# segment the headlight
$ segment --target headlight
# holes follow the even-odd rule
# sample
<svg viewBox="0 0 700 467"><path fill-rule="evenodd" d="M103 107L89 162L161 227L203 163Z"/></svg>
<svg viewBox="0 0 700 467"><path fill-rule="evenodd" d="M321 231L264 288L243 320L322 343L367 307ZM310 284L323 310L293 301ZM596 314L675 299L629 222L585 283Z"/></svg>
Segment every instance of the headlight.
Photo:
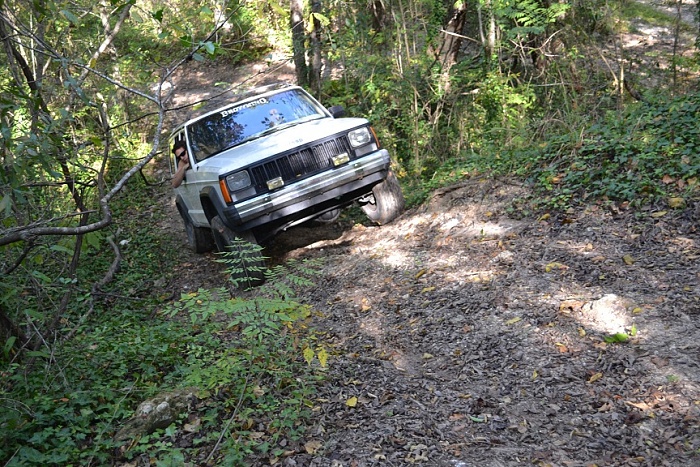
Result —
<svg viewBox="0 0 700 467"><path fill-rule="evenodd" d="M363 127L352 131L348 133L348 138L351 145L355 148L363 146L371 142L371 133L367 127Z"/></svg>
<svg viewBox="0 0 700 467"><path fill-rule="evenodd" d="M251 181L248 172L244 170L244 171L237 172L225 177L227 187L230 192L235 192L246 188L251 185Z"/></svg>

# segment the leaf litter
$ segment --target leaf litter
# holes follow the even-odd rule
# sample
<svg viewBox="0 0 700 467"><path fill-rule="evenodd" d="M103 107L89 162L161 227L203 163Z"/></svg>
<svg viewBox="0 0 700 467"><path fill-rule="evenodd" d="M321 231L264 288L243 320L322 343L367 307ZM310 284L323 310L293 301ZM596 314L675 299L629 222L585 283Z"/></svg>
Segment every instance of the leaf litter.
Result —
<svg viewBox="0 0 700 467"><path fill-rule="evenodd" d="M568 213L565 223L553 213L545 218L510 218L511 201L526 194L521 186L475 179L436 193L431 201L383 227L359 226L347 220L321 228L299 227L280 237L270 249L277 262L289 257L324 257L326 266L316 288L307 292L306 301L321 312L313 325L324 333L329 349L327 381L322 385L317 414L309 430L321 444L316 450L300 449L280 461L280 465L331 466L411 465L480 466L552 465L690 465L700 461L700 268L692 258L700 254L697 208L666 214L663 219L593 206L574 218ZM684 248L668 247L682 239Z"/></svg>

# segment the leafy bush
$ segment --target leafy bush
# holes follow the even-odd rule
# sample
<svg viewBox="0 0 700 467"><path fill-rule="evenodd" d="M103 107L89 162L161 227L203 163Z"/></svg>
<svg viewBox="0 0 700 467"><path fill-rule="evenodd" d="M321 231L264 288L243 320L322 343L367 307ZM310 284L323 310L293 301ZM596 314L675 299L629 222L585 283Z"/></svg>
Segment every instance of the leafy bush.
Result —
<svg viewBox="0 0 700 467"><path fill-rule="evenodd" d="M214 291L202 290L185 296L167 313L172 317L185 314L189 316L190 324L200 329L208 346L196 345L189 349L181 384L200 388L203 396L224 396L233 400L232 404L223 408L212 405L204 424L203 433L215 433L222 441L219 461L229 465L243 462L246 457L255 452L266 454L273 458L282 454L282 450L275 447L282 438L297 440L303 431L303 421L310 415L309 400L317 373L310 364L314 354L310 344L312 336L302 323L311 315L311 309L295 300L295 289L312 286L311 277L319 274L320 262L310 261L293 261L266 271L266 284L255 289L249 298L230 298L226 287ZM224 253L222 260L234 274L244 265L245 257L238 254L239 248ZM322 367L326 364L325 350L319 349L318 360Z"/></svg>
<svg viewBox="0 0 700 467"><path fill-rule="evenodd" d="M80 334L70 341L30 355L35 363L25 362L23 368L12 362L2 370L3 382L0 388L0 400L4 410L0 411L0 429L4 434L0 449L0 460L8 465L50 465L87 462L90 458L96 464L107 464L114 446L111 436L118 422L129 414L131 409L140 399L153 395L161 385L163 377L181 364L189 340L188 329L173 323L148 321L144 316L115 316L102 318L100 323L92 323L93 329Z"/></svg>
<svg viewBox="0 0 700 467"><path fill-rule="evenodd" d="M531 161L532 172L531 176L536 185L554 194L565 195L572 200L584 200L590 197L639 203L662 196L682 194L686 190L697 185L700 168L700 131L696 125L700 114L700 94L696 93L666 101L659 100L634 106L621 118L614 114L605 122L591 126L578 135L567 135L551 139Z"/></svg>
<svg viewBox="0 0 700 467"><path fill-rule="evenodd" d="M467 155L453 162L451 172L475 170L514 175L528 179L537 191L538 202L549 207L565 208L585 200L606 199L621 202L631 202L637 205L667 196L682 196L697 187L700 170L700 131L695 123L700 116L700 94L694 93L666 101L660 99L632 106L623 113L611 112L600 122L567 132L548 135L547 139L523 147L499 148L486 148L480 157Z"/></svg>

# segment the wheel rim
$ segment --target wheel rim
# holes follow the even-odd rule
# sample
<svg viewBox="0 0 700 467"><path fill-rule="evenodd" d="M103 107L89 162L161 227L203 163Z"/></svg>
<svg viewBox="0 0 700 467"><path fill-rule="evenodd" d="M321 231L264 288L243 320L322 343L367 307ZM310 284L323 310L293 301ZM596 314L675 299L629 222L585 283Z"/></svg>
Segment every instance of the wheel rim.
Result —
<svg viewBox="0 0 700 467"><path fill-rule="evenodd" d="M373 193L371 195L367 197L367 203L362 206L365 211L373 212L377 212L378 208L376 199Z"/></svg>

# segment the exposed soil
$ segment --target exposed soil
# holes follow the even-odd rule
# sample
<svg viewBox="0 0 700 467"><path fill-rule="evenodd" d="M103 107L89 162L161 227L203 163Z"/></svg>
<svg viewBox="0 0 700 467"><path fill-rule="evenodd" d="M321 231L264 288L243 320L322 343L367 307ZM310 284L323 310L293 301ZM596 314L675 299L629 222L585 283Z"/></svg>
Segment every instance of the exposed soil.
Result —
<svg viewBox="0 0 700 467"><path fill-rule="evenodd" d="M349 228L340 238L319 241L286 254L326 258L325 276L306 298L321 314L316 323L335 352L310 438L324 443L318 454L297 454L287 465L432 465L493 466L538 463L545 465L689 465L700 463L700 325L700 293L698 208L640 221L631 213L593 207L562 218L513 220L505 211L524 188L490 180L472 180L435 194L429 204L411 211L389 226ZM630 333L633 325L638 331L627 343L606 343L603 337L619 332ZM346 405L352 396L358 398L356 407ZM298 230L288 235L296 240L304 234Z"/></svg>
<svg viewBox="0 0 700 467"><path fill-rule="evenodd" d="M681 466L700 464L700 202L689 202L684 210L652 205L640 213L622 207L595 205L566 214L533 218L520 216L517 200L529 194L527 187L501 180L474 178L437 192L422 206L410 210L388 226L357 225L345 218L325 228L298 227L283 234L265 252L279 262L291 257L323 257L324 275L302 298L318 312L313 322L331 353L327 380L315 402L313 424L304 441L284 447L289 451L280 466L382 466L393 465L496 466L537 465L568 466L616 465ZM183 290L222 285L222 277L211 256L188 254L183 247L182 279L176 285ZM174 81L178 98L204 89L202 82L214 82L205 65L199 65ZM249 69L216 71L218 78L229 72L228 83L255 72ZM630 339L623 343L605 342L605 337L624 332ZM167 231L185 243L182 228ZM179 216L170 203L173 222L180 226ZM260 458L254 465L269 465L269 458ZM259 73L263 79L278 79L274 74Z"/></svg>

